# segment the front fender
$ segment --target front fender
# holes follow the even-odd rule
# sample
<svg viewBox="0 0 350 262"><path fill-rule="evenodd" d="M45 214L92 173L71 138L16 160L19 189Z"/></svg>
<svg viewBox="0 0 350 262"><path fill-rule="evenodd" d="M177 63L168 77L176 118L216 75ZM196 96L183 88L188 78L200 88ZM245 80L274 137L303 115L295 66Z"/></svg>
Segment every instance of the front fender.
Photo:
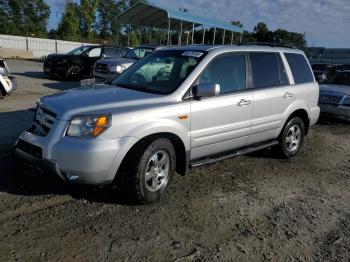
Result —
<svg viewBox="0 0 350 262"><path fill-rule="evenodd" d="M123 146L116 156L110 175L111 179L115 176L123 161L125 157L134 145L144 138L148 136L163 133L169 133L175 135L180 138L184 145L186 151L190 151L190 139L188 131L184 125L176 121L168 119L159 119L145 123L141 123L130 130L129 131L129 138L125 142ZM189 124L189 120L187 120Z"/></svg>

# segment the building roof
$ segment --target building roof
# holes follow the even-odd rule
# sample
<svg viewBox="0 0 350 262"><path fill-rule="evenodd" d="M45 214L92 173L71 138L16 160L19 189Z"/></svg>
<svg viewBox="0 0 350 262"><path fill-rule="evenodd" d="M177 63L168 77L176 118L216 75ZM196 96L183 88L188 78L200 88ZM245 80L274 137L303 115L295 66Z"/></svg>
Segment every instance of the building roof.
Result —
<svg viewBox="0 0 350 262"><path fill-rule="evenodd" d="M142 2L139 2L123 12L118 16L118 20L124 23L161 29L169 29L169 18L170 20L170 28L173 30L181 30L181 25L183 31L190 30L193 28L193 23L195 27L202 26L209 28L215 28L225 30L232 32L237 32L242 33L243 28L233 25L229 23L214 19L206 18L190 14L186 12L171 9L155 5Z"/></svg>

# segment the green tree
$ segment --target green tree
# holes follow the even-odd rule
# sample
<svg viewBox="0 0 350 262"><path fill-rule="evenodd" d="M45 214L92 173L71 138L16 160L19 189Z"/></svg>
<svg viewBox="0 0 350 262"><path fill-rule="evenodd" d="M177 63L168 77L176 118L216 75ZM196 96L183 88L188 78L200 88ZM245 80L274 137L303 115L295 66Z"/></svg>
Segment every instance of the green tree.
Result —
<svg viewBox="0 0 350 262"><path fill-rule="evenodd" d="M0 22L1 26L0 32L3 33L18 35L26 35L45 36L47 32L46 30L47 24L50 14L50 9L44 0L28 0L24 1L20 0L0 0Z"/></svg>
<svg viewBox="0 0 350 262"><path fill-rule="evenodd" d="M26 0L25 2L21 1L22 13L24 25L24 30L30 34L36 36L43 37L47 35L47 28L46 30L48 20L50 16L50 9L48 5L42 0Z"/></svg>
<svg viewBox="0 0 350 262"><path fill-rule="evenodd" d="M77 41L81 40L80 35L79 29L79 24L78 13L79 15L78 7L75 3L68 2L66 6L57 30L57 36L61 39L71 41Z"/></svg>
<svg viewBox="0 0 350 262"><path fill-rule="evenodd" d="M96 0L81 0L80 3L78 10L79 12L79 21L80 31L82 38L87 40L91 40L93 35L93 25L96 19L96 14L98 1Z"/></svg>

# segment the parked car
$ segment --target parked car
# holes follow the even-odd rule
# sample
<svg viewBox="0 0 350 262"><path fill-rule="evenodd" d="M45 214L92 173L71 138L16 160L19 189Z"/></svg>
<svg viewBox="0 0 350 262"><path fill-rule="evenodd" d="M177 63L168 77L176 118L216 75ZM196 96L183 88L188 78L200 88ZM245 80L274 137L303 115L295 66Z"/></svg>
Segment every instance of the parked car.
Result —
<svg viewBox="0 0 350 262"><path fill-rule="evenodd" d="M121 58L117 58L105 59L97 61L95 65L94 70L93 76L96 78L111 80L115 78L121 74L125 70L137 61L142 59L152 53L156 49L159 47L151 45L147 45L145 46L140 46L130 51L125 55Z"/></svg>
<svg viewBox="0 0 350 262"><path fill-rule="evenodd" d="M343 71L337 73L324 84L320 86L320 90L319 105L321 109L321 115L325 117L350 121L350 71Z"/></svg>
<svg viewBox="0 0 350 262"><path fill-rule="evenodd" d="M109 58L114 57L121 57L125 55L129 50L125 48L120 48L104 46L95 46L84 46L77 48L66 54L52 54L47 57L45 61L43 66L44 72L48 75L57 77L61 79L65 79L72 80L81 79L85 77L90 77L92 74L93 67L97 60Z"/></svg>
<svg viewBox="0 0 350 262"><path fill-rule="evenodd" d="M17 82L15 77L11 75L9 68L5 60L1 59L0 60L0 98L2 98L9 94L17 88Z"/></svg>
<svg viewBox="0 0 350 262"><path fill-rule="evenodd" d="M288 158L294 157L298 153L311 126L317 122L320 110L318 106L319 87L313 76L310 66L303 52L297 49L256 46L190 46L162 48L136 63L109 84L92 85L42 97L38 103L34 125L20 135L15 147L15 155L22 161L50 171L70 183L104 184L116 183L130 196L143 203L150 203L158 200L166 190L175 171L183 176L188 169L208 164L235 156L274 146L281 156Z"/></svg>
<svg viewBox="0 0 350 262"><path fill-rule="evenodd" d="M331 76L335 72L335 68L330 64L312 64L312 67L314 75L316 79L319 83L322 83L327 80L327 78Z"/></svg>

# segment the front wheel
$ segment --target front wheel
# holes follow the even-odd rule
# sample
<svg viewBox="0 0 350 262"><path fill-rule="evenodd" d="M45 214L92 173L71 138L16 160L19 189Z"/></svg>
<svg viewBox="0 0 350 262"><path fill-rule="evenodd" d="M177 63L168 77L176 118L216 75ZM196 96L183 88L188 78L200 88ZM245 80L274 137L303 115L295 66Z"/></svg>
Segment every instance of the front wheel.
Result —
<svg viewBox="0 0 350 262"><path fill-rule="evenodd" d="M124 181L122 186L125 192L126 190L132 198L137 201L145 204L149 204L158 201L163 195L174 173L176 160L175 150L171 142L165 138L161 138L154 140L141 142L135 149L128 159L123 171Z"/></svg>
<svg viewBox="0 0 350 262"><path fill-rule="evenodd" d="M281 155L286 158L291 158L295 156L299 151L303 144L305 135L305 125L303 120L299 117L292 117L287 123L282 131L281 135L280 136L278 150Z"/></svg>
<svg viewBox="0 0 350 262"><path fill-rule="evenodd" d="M66 73L66 80L75 80L79 79L82 75L82 71L83 71L81 67L78 65L73 65L69 67Z"/></svg>

